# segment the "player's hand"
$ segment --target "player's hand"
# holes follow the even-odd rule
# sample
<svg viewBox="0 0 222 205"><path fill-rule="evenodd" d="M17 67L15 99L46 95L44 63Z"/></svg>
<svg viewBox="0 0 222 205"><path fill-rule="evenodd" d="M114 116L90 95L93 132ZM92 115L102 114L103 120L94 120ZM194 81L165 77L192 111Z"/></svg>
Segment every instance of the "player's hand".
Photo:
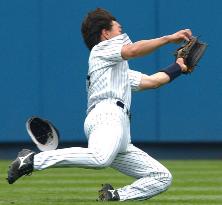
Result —
<svg viewBox="0 0 222 205"><path fill-rule="evenodd" d="M175 33L168 36L169 38L169 42L174 43L179 43L185 40L188 41L189 41L189 40L192 36L192 31L189 29L183 29L185 30L181 30Z"/></svg>
<svg viewBox="0 0 222 205"><path fill-rule="evenodd" d="M189 68L185 65L184 60L183 58L178 58L176 61L176 62L180 67L182 72L186 72L188 69Z"/></svg>

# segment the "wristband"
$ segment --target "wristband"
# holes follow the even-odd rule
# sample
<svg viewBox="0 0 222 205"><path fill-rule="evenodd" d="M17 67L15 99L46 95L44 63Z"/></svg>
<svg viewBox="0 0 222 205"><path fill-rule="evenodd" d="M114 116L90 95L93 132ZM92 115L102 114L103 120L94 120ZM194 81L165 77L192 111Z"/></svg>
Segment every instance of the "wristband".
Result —
<svg viewBox="0 0 222 205"><path fill-rule="evenodd" d="M182 72L180 67L179 64L175 63L171 65L170 65L166 68L160 71L160 72L164 72L169 76L170 80L171 81L172 81L176 78L181 75Z"/></svg>

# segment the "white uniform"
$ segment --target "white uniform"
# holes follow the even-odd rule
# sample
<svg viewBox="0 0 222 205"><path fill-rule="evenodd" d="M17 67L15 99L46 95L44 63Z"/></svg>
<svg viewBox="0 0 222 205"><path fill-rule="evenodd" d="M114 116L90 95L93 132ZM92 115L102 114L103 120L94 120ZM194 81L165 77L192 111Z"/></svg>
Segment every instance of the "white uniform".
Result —
<svg viewBox="0 0 222 205"><path fill-rule="evenodd" d="M120 171L125 174L133 177L137 179L133 184L117 189L121 201L133 199L146 199L165 191L171 183L172 177L169 171L162 165L146 153L131 144L130 127L129 112L131 100L131 90L137 90L141 79L142 74L136 71L130 70L127 62L121 56L121 49L123 45L131 43L127 34L123 34L102 42L92 48L89 59L88 86L88 104L87 115L84 126L85 132L88 139L88 148L76 147L43 152L39 153L34 156L34 170L41 170L52 166L61 167L67 166L76 167L99 168L110 166Z"/></svg>

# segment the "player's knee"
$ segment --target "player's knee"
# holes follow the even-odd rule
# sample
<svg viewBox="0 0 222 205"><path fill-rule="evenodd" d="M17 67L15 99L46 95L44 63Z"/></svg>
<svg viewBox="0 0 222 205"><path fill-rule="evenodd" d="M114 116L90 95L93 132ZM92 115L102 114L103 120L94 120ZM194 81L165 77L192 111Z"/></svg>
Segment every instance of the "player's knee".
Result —
<svg viewBox="0 0 222 205"><path fill-rule="evenodd" d="M165 181L165 189L168 189L172 183L173 179L172 174L169 172L168 172L166 177L164 181Z"/></svg>
<svg viewBox="0 0 222 205"><path fill-rule="evenodd" d="M101 156L98 155L94 158L96 159L97 167L98 168L102 168L109 167L112 163L113 160L112 157L108 156L100 155Z"/></svg>
<svg viewBox="0 0 222 205"><path fill-rule="evenodd" d="M172 183L173 178L171 173L167 170L166 172L155 173L155 174L154 178L161 183L157 183L158 185L158 189L160 193L165 191L169 188Z"/></svg>
<svg viewBox="0 0 222 205"><path fill-rule="evenodd" d="M161 191L165 191L169 188L172 183L173 178L171 173L169 171L165 173L160 178L162 179L160 179L162 182L161 190L162 189Z"/></svg>
<svg viewBox="0 0 222 205"><path fill-rule="evenodd" d="M98 161L97 163L97 167L100 168L105 168L110 166L111 164L112 163L108 160L101 160L103 161Z"/></svg>

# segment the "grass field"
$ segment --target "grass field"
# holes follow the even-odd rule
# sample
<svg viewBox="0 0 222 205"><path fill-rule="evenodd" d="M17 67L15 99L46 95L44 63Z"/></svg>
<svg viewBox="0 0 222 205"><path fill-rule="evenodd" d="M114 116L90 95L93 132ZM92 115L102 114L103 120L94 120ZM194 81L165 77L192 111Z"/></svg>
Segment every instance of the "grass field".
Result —
<svg viewBox="0 0 222 205"><path fill-rule="evenodd" d="M101 184L106 182L110 183L115 187L122 186L133 182L132 178L125 176L118 172L112 169L95 170L71 168L62 168L50 169L34 173L29 177L24 177L12 185L7 185L5 178L9 161L0 161L0 204L6 205L10 204L23 205L61 205L86 204L88 205L101 203L105 204L109 203L98 202L95 200L97 197L97 192ZM170 169L174 177L173 183L170 189L166 192L146 201L111 202L111 204L134 204L165 205L222 205L222 161L207 161L189 160L185 161L179 160L169 160L161 162Z"/></svg>

